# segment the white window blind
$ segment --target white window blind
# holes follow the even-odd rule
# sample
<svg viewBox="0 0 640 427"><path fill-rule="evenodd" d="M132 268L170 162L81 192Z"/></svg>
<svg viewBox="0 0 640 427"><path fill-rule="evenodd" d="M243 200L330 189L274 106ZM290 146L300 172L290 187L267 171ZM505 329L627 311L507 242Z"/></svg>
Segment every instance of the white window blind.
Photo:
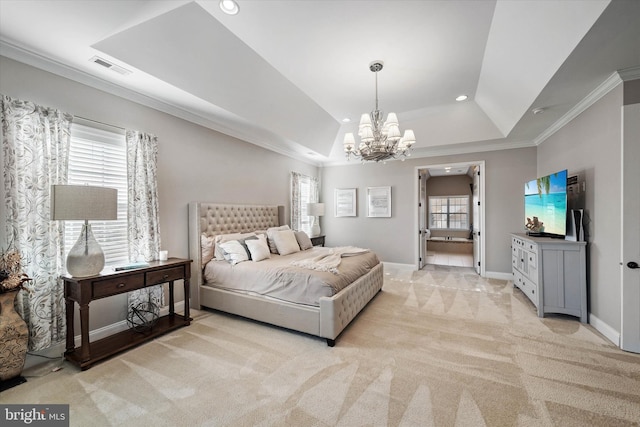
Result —
<svg viewBox="0 0 640 427"><path fill-rule="evenodd" d="M93 233L105 254L106 265L128 263L127 222L127 178L126 147L125 134L121 133L82 125L74 123L71 128L71 138L70 143L68 185L89 185L115 188L118 192L118 198L117 221L90 221ZM65 256L79 237L83 221L65 221Z"/></svg>

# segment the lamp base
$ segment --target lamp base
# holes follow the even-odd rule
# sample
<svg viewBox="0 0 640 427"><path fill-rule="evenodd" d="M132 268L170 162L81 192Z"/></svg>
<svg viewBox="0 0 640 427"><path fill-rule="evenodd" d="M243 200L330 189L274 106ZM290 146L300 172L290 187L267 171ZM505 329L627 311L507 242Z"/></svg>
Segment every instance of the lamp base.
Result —
<svg viewBox="0 0 640 427"><path fill-rule="evenodd" d="M74 277L84 277L96 275L100 273L104 267L105 261L104 254L100 246L96 240L91 230L91 226L85 222L82 229L80 236L68 255L66 263L67 270L70 275Z"/></svg>
<svg viewBox="0 0 640 427"><path fill-rule="evenodd" d="M314 219L313 225L311 229L311 237L315 237L320 236L321 232L320 226L319 224L319 220L316 216Z"/></svg>

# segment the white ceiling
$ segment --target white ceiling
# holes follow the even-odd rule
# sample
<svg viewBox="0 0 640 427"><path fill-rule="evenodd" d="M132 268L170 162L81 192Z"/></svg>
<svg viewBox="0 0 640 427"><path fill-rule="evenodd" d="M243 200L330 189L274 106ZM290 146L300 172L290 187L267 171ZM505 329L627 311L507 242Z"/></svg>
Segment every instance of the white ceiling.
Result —
<svg viewBox="0 0 640 427"><path fill-rule="evenodd" d="M375 98L374 76L367 66L374 60L384 60L384 68L378 76L380 110L398 113L401 129L413 128L417 137L414 156L445 154L534 145L536 139L615 71L640 66L640 1L559 0L539 1L514 0L422 1L283 1L239 0L240 14L231 17L222 13L217 1L128 1L112 0L76 1L0 0L0 53L101 88L108 82L150 101L150 105L258 145L317 164L343 163L342 139L345 132L354 132L361 114L373 110ZM123 76L89 61L96 55L133 72ZM454 101L460 93L470 96L466 102ZM544 108L544 114L532 114L532 108Z"/></svg>

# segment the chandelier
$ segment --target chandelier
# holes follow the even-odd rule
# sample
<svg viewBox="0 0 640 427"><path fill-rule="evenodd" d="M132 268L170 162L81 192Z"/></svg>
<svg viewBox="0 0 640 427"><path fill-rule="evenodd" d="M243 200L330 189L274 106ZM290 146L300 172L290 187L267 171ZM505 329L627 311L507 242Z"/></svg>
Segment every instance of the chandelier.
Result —
<svg viewBox="0 0 640 427"><path fill-rule="evenodd" d="M375 110L368 114L362 114L358 133L361 142L357 147L353 133L346 133L344 139L344 148L348 161L352 156L360 157L362 161L373 161L377 162L399 158L403 160L410 155L411 147L415 142L415 136L413 130L406 130L402 138L396 113L389 113L386 121L383 122L383 112L378 109L378 95L377 74L383 67L383 61L374 61L369 66L370 70L375 73L375 85L376 89L375 104Z"/></svg>

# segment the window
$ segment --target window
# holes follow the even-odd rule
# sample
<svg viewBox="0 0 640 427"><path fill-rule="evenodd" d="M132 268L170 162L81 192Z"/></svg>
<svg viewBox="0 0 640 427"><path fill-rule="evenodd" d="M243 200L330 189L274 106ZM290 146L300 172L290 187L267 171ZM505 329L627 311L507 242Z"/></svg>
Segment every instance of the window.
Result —
<svg viewBox="0 0 640 427"><path fill-rule="evenodd" d="M74 123L71 128L68 181L68 185L91 185L108 187L117 189L118 195L117 221L91 221L90 224L94 235L104 251L106 265L128 263L127 214L127 178L126 147L125 134L82 125ZM65 221L65 257L73 246L81 231L83 221Z"/></svg>
<svg viewBox="0 0 640 427"><path fill-rule="evenodd" d="M469 210L469 196L429 196L429 224L430 228L435 229L468 230L469 226L468 214Z"/></svg>
<svg viewBox="0 0 640 427"><path fill-rule="evenodd" d="M313 217L309 217L307 211L307 204L310 203L318 202L318 182L316 178L304 175L296 172L292 172L291 190L292 204L292 215L291 225L293 229L305 231L309 235L311 235L311 229L313 225Z"/></svg>

